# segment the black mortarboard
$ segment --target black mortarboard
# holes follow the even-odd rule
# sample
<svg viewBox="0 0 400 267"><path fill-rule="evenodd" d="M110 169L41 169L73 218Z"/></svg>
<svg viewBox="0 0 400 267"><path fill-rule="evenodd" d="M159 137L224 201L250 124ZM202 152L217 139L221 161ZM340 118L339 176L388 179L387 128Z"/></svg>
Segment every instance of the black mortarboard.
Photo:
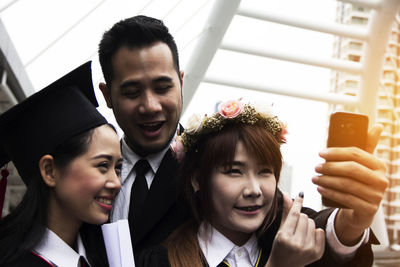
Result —
<svg viewBox="0 0 400 267"><path fill-rule="evenodd" d="M0 116L0 167L11 161L13 162L24 182L28 185L31 177L39 172L38 163L40 159L43 155L49 154L59 145L71 137L90 129L101 125L107 123L106 119L95 109L98 105L94 92L92 81L91 62L89 61L18 104Z"/></svg>

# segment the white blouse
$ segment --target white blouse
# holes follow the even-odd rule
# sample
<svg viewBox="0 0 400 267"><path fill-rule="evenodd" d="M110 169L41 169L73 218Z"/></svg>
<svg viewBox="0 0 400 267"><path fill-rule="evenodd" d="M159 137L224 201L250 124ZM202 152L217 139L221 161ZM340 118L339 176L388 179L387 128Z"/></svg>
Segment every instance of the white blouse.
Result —
<svg viewBox="0 0 400 267"><path fill-rule="evenodd" d="M46 231L41 242L36 246L35 245L34 251L51 264L58 267L80 267L80 262L79 262L81 255L88 262L86 256L86 252L80 235L78 235L77 240L77 247L78 253L73 249L52 231L47 228L46 227Z"/></svg>
<svg viewBox="0 0 400 267"><path fill-rule="evenodd" d="M243 246L239 247L236 245L213 227L209 225L207 229L208 231L205 230L204 224L201 224L198 234L198 238L200 247L210 267L215 267L221 263L224 259L231 267L250 267L255 266L258 258L259 253L259 249L257 244L257 240L254 234L251 237Z"/></svg>

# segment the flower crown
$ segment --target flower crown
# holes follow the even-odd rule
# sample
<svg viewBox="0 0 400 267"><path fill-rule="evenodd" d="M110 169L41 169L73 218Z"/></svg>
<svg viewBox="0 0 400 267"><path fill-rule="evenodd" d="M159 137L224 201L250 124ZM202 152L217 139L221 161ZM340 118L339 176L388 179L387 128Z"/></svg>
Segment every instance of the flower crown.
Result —
<svg viewBox="0 0 400 267"><path fill-rule="evenodd" d="M266 129L276 140L279 144L286 143L286 136L287 132L286 125L279 120L269 109L264 106L258 106L247 104L234 100L220 103L218 107L218 111L211 116L206 115L202 117L196 113L189 118L187 127L181 135L177 135L173 140L171 144L171 148L178 161L182 160L185 152L197 142L201 136L221 130L226 124L237 124L239 123L253 125L259 125Z"/></svg>

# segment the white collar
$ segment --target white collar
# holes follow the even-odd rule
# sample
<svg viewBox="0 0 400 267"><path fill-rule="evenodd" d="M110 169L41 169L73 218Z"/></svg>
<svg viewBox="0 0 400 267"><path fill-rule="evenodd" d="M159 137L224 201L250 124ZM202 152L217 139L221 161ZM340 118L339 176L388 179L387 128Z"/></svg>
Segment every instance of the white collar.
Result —
<svg viewBox="0 0 400 267"><path fill-rule="evenodd" d="M210 267L215 267L223 261L231 252L243 248L246 252L253 267L256 264L258 257L259 250L256 236L254 233L251 237L243 246L239 247L236 245L217 230L215 228L208 224L207 232L204 223L202 223L199 228L198 235L198 239L200 247Z"/></svg>
<svg viewBox="0 0 400 267"><path fill-rule="evenodd" d="M134 152L127 144L124 137L123 137L121 141L122 142L121 149L122 156L124 161L123 162L123 167L121 173L121 183L125 183L124 182L128 176L137 161L141 159L141 157ZM153 172L154 173L156 173L158 169L165 154L169 148L169 146L168 145L165 149L160 152L148 155L146 158L150 165Z"/></svg>
<svg viewBox="0 0 400 267"><path fill-rule="evenodd" d="M40 243L35 246L34 251L47 260L53 264L57 266L80 266L79 263L80 256L83 256L87 262L86 253L82 240L78 233L77 240L77 247L78 253L75 251L58 236L53 232L50 229L46 228L45 233Z"/></svg>

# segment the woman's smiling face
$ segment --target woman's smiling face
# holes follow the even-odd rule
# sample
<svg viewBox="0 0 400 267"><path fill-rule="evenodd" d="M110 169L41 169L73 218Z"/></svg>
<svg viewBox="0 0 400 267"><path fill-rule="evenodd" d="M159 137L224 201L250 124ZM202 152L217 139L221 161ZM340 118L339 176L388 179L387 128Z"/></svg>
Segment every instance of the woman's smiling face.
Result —
<svg viewBox="0 0 400 267"><path fill-rule="evenodd" d="M246 150L242 142L237 143L234 159L230 166L221 166L213 171L211 179L211 200L213 211L211 224L220 232L237 245L243 245L255 231L260 227L272 205L276 189L276 181L272 167L266 164L259 164Z"/></svg>
<svg viewBox="0 0 400 267"><path fill-rule="evenodd" d="M108 125L102 125L94 130L93 134L90 141L87 152L77 157L69 163L67 167L61 170L56 171L54 191L53 195L50 199L49 207L53 210L48 214L65 218L69 218L69 223L78 223L85 222L93 224L101 224L107 222L114 198L120 189L120 171L122 163L119 140L117 135Z"/></svg>

